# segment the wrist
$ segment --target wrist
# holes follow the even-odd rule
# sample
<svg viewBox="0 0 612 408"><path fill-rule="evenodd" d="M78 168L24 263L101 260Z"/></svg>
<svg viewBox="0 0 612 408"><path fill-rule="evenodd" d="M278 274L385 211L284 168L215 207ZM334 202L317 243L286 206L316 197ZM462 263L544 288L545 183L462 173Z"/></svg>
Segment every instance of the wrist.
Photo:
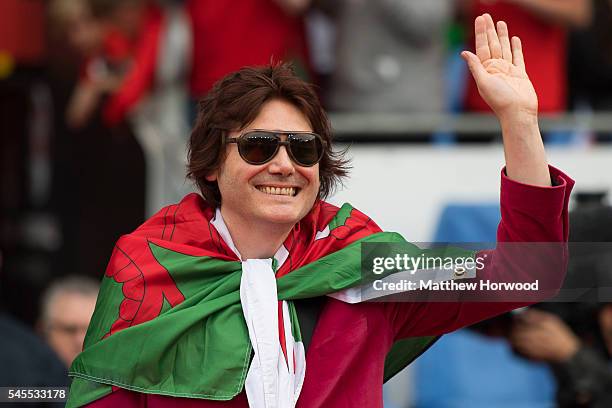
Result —
<svg viewBox="0 0 612 408"><path fill-rule="evenodd" d="M503 116L500 116L499 119L505 147L511 150L515 147L519 146L522 152L526 145L539 148L542 141L540 133L537 115L523 112L517 112Z"/></svg>
<svg viewBox="0 0 612 408"><path fill-rule="evenodd" d="M538 117L537 110L525 109L511 109L513 110L508 110L502 113L498 114L499 121L502 129L511 127L513 128L517 127L534 128L532 127L538 128Z"/></svg>

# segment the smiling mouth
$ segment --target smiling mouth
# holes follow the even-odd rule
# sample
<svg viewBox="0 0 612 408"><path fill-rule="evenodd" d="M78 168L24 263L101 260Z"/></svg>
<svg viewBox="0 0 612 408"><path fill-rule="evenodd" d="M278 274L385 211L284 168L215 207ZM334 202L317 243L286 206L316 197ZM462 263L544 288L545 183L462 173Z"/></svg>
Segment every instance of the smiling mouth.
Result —
<svg viewBox="0 0 612 408"><path fill-rule="evenodd" d="M293 187L280 187L260 186L255 187L263 193L271 195L276 195L292 197L296 196L299 191L299 188Z"/></svg>

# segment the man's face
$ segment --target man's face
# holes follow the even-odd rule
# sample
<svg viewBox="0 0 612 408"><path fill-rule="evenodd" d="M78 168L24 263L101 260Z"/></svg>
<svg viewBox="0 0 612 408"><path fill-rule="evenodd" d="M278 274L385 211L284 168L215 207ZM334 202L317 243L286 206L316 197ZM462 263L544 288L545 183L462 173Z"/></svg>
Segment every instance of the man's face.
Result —
<svg viewBox="0 0 612 408"><path fill-rule="evenodd" d="M82 351L83 343L88 326L95 307L96 299L96 294L88 295L76 293L64 292L60 292L50 302L48 313L48 321L44 323L45 325L44 329L47 341L68 368L76 356Z"/></svg>
<svg viewBox="0 0 612 408"><path fill-rule="evenodd" d="M239 156L237 144L232 143L227 146L226 157L220 168L206 179L210 181L217 180L221 196L221 210L225 219L234 222L241 222L254 227L273 224L291 228L310 211L317 197L320 185L319 176L319 164L309 167L301 167L291 160L285 146L281 146L274 158L263 165L250 165ZM280 99L274 99L265 103L256 119L241 131L231 132L227 137L237 137L248 130L257 129L276 131L312 131L309 121L299 109L290 103ZM295 196L271 193L268 187L295 188Z"/></svg>

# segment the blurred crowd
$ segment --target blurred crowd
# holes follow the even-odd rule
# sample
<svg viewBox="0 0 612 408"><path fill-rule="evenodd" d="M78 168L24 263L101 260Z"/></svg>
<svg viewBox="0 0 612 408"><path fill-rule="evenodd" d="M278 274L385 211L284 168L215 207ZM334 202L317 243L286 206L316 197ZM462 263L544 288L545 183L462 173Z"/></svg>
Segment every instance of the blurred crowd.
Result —
<svg viewBox="0 0 612 408"><path fill-rule="evenodd" d="M65 369L80 349L95 302L97 287L117 236L132 230L164 205L175 202L194 188L185 181L185 146L199 101L222 76L243 66L290 60L301 76L317 85L323 103L330 112L431 113L485 112L487 108L459 57L460 50L472 47L474 17L485 12L507 22L512 34L522 38L527 70L539 96L540 111L547 113L612 111L612 0L49 0L0 0L0 304L1 350L17 350L20 345L41 342L28 331L33 330L53 349L29 354L34 365L23 372L48 372L47 379L65 377ZM594 396L609 395L612 388L608 358L612 352L612 308L600 305L588 313L598 322L598 341L584 340L556 313L535 310L521 315L509 339L520 354L559 366L572 360L566 371L558 367L560 388L558 400L561 406L592 406ZM39 379L24 379L15 373L13 380L21 384L40 383ZM533 349L532 344L545 344L544 350ZM0 386L11 381L0 374ZM27 359L16 351L11 357Z"/></svg>

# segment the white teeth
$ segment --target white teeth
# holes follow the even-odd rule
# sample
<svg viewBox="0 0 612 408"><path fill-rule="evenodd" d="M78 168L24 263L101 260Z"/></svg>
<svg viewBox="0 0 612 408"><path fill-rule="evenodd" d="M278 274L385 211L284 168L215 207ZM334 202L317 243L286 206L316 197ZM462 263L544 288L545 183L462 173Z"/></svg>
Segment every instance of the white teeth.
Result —
<svg viewBox="0 0 612 408"><path fill-rule="evenodd" d="M264 186L258 187L258 189L264 193L274 195L281 195L293 197L296 193L296 189L293 187L284 188L276 187Z"/></svg>

